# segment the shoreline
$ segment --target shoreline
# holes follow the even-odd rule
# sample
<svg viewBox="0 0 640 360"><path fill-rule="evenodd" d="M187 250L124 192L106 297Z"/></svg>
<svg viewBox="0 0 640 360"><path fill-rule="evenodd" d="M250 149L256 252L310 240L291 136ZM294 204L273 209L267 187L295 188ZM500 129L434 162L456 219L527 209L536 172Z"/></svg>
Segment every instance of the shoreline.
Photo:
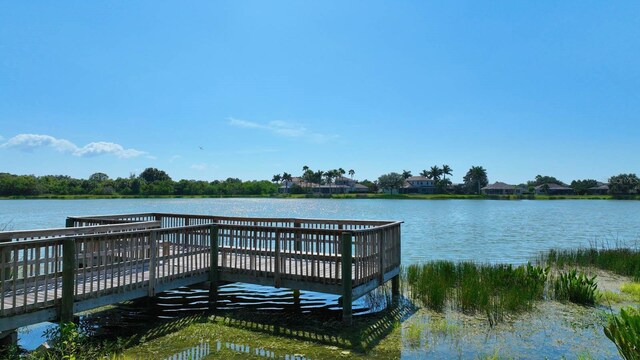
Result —
<svg viewBox="0 0 640 360"><path fill-rule="evenodd" d="M21 196L1 196L0 200L70 200L93 199L175 199L183 198L190 199L223 198L262 198L285 199L330 199L347 200L370 199L407 200L640 200L640 195L619 196L607 195L560 195L556 196L546 195L523 195L519 196L511 195L476 195L454 194L372 194L342 194L324 195L290 194L286 195L280 194L256 195L53 195Z"/></svg>

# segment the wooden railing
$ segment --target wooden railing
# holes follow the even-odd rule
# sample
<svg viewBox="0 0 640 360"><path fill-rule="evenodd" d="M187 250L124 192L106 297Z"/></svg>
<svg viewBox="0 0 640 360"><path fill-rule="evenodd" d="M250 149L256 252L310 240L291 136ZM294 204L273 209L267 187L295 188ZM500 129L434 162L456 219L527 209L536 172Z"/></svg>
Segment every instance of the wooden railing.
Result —
<svg viewBox="0 0 640 360"><path fill-rule="evenodd" d="M278 285L286 270L285 278L298 279L303 276L324 284L341 284L342 239L344 232L352 235L352 245L353 285L357 286L377 278L381 279L384 274L400 266L400 222L393 221L340 220L281 218L254 218L183 214L151 213L138 214L95 216L84 218L68 218L74 221L82 221L88 219L96 223L103 221L145 221L156 220L161 222L163 227L175 227L189 225L217 223L220 228L220 240L219 244L222 260L220 264L226 272L247 275L272 277ZM256 261L260 257L264 262Z"/></svg>
<svg viewBox="0 0 640 360"><path fill-rule="evenodd" d="M240 218L212 216L152 213L110 216L72 217L67 219L68 228L33 231L0 232L0 331L3 331L2 318L55 307L60 318L70 320L75 310L95 307L109 299L113 302L121 301L128 292L137 296L153 296L158 291L207 279L214 283L219 280L248 282L341 294L350 311L351 298L362 295L398 274L400 263L400 222L300 219Z"/></svg>
<svg viewBox="0 0 640 360"><path fill-rule="evenodd" d="M156 221L117 225L106 225L55 229L0 232L0 311L0 316L7 316L28 312L33 309L52 306L58 303L62 296L62 279L64 260L63 243L80 234L96 234L93 236L121 236L125 233L131 233L143 229L158 228L160 223ZM80 264L86 263L86 257L83 253L88 246L82 242L78 247L78 253L73 260Z"/></svg>

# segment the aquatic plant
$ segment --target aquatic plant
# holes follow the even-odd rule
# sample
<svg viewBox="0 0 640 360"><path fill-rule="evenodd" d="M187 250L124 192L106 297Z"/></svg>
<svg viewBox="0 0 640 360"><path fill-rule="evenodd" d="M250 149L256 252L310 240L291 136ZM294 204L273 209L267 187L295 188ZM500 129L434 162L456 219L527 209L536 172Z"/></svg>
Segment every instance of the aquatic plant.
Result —
<svg viewBox="0 0 640 360"><path fill-rule="evenodd" d="M595 304L597 292L597 288L596 275L589 277L584 273L574 269L567 272L560 273L558 277L554 279L553 285L554 287L554 295L557 300L567 300L578 304L591 305Z"/></svg>
<svg viewBox="0 0 640 360"><path fill-rule="evenodd" d="M533 301L542 299L548 274L548 269L529 264L516 267L509 265L495 265L487 264L481 265L470 262L455 263L448 261L433 261L422 264L411 265L403 269L411 297L415 300L421 301L423 305L437 311L442 311L447 304L464 313L473 314L477 312L486 313L490 326L502 320L506 313L515 312L530 309L533 305Z"/></svg>
<svg viewBox="0 0 640 360"><path fill-rule="evenodd" d="M640 311L629 308L628 310L622 309L619 315L613 315L608 324L604 329L604 333L610 340L614 342L620 354L624 359L631 360L636 360L640 359Z"/></svg>
<svg viewBox="0 0 640 360"><path fill-rule="evenodd" d="M558 267L572 266L587 267L592 266L601 269L611 271L617 274L627 276L633 277L636 281L640 281L640 251L637 249L623 247L611 248L597 248L593 245L591 248L568 250L551 250L540 256L539 262L557 266Z"/></svg>

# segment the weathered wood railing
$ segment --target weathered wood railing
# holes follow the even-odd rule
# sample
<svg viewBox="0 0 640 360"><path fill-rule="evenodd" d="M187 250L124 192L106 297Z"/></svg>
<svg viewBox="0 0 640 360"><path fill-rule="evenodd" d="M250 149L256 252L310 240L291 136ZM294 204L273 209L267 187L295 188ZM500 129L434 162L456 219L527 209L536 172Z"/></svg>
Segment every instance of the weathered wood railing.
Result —
<svg viewBox="0 0 640 360"><path fill-rule="evenodd" d="M69 228L48 230L0 233L0 272L0 332L35 322L61 318L68 321L75 312L143 296L152 296L161 291L209 280L215 284L219 280L244 282L343 295L344 320L351 321L351 301L398 275L400 263L400 222L296 219L240 218L192 215L180 215L151 213L113 216L71 217L66 220Z"/></svg>

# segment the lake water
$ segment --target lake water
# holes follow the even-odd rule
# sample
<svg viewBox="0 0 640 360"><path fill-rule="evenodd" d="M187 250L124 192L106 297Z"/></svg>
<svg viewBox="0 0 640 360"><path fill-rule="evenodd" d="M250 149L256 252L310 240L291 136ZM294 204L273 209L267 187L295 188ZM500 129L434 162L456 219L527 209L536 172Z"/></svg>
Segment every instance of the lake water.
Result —
<svg viewBox="0 0 640 360"><path fill-rule="evenodd" d="M380 200L368 199L348 200L326 199L224 199L123 199L99 200L0 200L0 225L7 223L15 230L38 228L63 227L66 216L152 212L164 212L237 216L399 220L404 221L402 228L402 263L406 264L436 259L516 263L527 262L543 251L553 248L569 249L604 243L611 246L621 243L636 247L640 241L640 201L566 200L546 201L434 200Z"/></svg>
<svg viewBox="0 0 640 360"><path fill-rule="evenodd" d="M541 252L554 248L570 249L598 244L638 246L640 242L640 201L560 200L556 201L424 200L398 200L272 199L124 199L100 200L0 200L0 228L5 224L12 230L63 227L67 216L162 212L234 216L402 220L402 263L407 264L437 259L484 262L523 263L533 259ZM544 348L552 359L586 351L598 358L616 357L615 346L602 335L602 324L587 317L576 322L575 313L561 317L552 310L533 317L567 319L550 324L537 325L531 334L524 334L523 330L515 330L516 338L510 338L513 328L487 330L487 334L468 336L452 342L471 354L481 354L483 350L505 342L504 353L517 357L536 357L537 348ZM267 309L275 314L292 313L310 313L338 318L341 313L336 296L304 291L299 303L295 303L290 291L268 287L231 284L220 288L227 309ZM119 317L94 319L94 327L103 332L117 334L123 325L130 326L157 319L178 317L202 311L203 289L185 288L159 295L153 306L146 304L134 310L126 307L118 312ZM19 330L19 344L27 349L33 349L43 342L43 330L56 325L45 323ZM442 358L460 356L460 349L441 339L439 346L432 346L428 354ZM354 303L354 312L363 313L378 310L363 298ZM421 358L425 350L422 346L417 350L403 346L402 358ZM536 321L527 320L507 325L527 329ZM120 318L131 313L139 314L132 318ZM219 351L219 345L206 349ZM553 339L564 339L561 345Z"/></svg>

